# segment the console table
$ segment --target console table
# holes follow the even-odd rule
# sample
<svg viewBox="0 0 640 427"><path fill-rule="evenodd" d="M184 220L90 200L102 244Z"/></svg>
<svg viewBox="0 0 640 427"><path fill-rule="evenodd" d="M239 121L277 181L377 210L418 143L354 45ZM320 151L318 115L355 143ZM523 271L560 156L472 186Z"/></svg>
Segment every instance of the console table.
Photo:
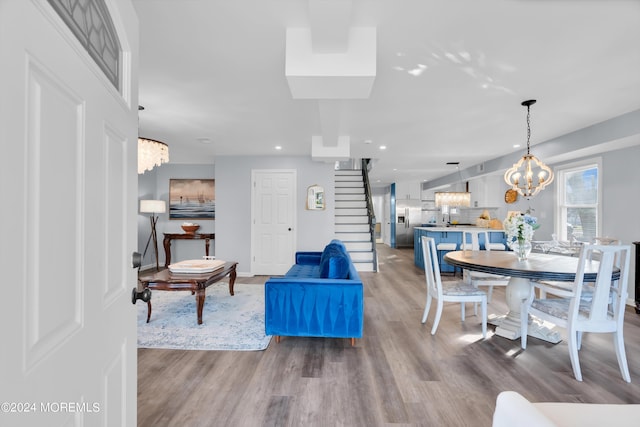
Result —
<svg viewBox="0 0 640 427"><path fill-rule="evenodd" d="M165 267L169 268L168 267L171 262L171 240L205 240L205 255L209 256L210 239L215 239L215 233L163 233L164 235L163 244L165 252Z"/></svg>

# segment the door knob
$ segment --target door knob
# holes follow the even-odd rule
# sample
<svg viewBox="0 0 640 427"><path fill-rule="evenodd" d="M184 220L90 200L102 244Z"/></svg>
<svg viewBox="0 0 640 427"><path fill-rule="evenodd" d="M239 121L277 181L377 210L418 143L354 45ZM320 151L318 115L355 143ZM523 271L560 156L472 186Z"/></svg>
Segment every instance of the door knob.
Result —
<svg viewBox="0 0 640 427"><path fill-rule="evenodd" d="M149 302L151 298L151 291L147 288L145 288L142 292L138 292L137 288L133 288L132 291L132 304L134 304L135 305L138 299L142 300L144 302Z"/></svg>
<svg viewBox="0 0 640 427"><path fill-rule="evenodd" d="M142 255L138 252L133 252L132 255L132 268L140 268L142 264Z"/></svg>
<svg viewBox="0 0 640 427"><path fill-rule="evenodd" d="M137 300L140 299L145 302L149 302L151 298L151 291L147 288L143 289L140 293L135 286L132 290L132 304L136 304ZM140 268L142 263L142 255L138 252L132 252L132 268Z"/></svg>

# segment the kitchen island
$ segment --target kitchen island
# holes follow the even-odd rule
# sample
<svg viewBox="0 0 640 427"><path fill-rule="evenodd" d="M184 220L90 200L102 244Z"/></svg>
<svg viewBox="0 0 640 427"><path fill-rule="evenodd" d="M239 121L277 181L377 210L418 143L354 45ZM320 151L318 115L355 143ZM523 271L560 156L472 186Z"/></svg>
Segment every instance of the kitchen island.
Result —
<svg viewBox="0 0 640 427"><path fill-rule="evenodd" d="M421 244L421 236L434 237L436 246L440 243L456 243L459 251L463 236L464 231L487 231L489 236L490 243L499 243L506 244L506 239L503 230L500 230L469 225L453 225L449 226L431 226L415 227L414 232L414 264L424 270L424 261ZM455 267L442 261L444 253L439 251L438 256L438 262L441 267L441 272L455 272ZM480 234L479 238L480 250L485 248L484 235Z"/></svg>

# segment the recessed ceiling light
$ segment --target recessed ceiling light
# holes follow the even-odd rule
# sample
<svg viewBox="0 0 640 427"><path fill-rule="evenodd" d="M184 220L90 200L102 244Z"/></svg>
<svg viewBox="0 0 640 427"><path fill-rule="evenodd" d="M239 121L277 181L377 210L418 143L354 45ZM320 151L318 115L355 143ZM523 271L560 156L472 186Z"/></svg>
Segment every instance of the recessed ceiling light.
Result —
<svg viewBox="0 0 640 427"><path fill-rule="evenodd" d="M278 150L282 150L282 146L278 145L274 147L276 148L274 149Z"/></svg>
<svg viewBox="0 0 640 427"><path fill-rule="evenodd" d="M387 147L384 145L380 145L379 148L381 150L386 150Z"/></svg>
<svg viewBox="0 0 640 427"><path fill-rule="evenodd" d="M513 148L520 148L520 144L515 144L514 143Z"/></svg>

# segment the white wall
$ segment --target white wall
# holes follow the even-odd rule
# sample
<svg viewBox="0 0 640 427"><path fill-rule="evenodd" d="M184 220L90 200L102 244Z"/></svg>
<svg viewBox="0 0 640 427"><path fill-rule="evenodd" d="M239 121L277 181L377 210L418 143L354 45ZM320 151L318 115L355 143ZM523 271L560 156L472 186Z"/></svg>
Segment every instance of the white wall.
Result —
<svg viewBox="0 0 640 427"><path fill-rule="evenodd" d="M295 169L297 173L297 226L296 235L298 251L321 251L334 236L334 173L333 164L313 161L306 157L281 157L228 156L216 158L216 256L221 259L238 261L238 271L242 274L249 274L251 265L251 170L256 169ZM312 185L324 186L326 198L326 209L322 211L305 210L307 188Z"/></svg>

